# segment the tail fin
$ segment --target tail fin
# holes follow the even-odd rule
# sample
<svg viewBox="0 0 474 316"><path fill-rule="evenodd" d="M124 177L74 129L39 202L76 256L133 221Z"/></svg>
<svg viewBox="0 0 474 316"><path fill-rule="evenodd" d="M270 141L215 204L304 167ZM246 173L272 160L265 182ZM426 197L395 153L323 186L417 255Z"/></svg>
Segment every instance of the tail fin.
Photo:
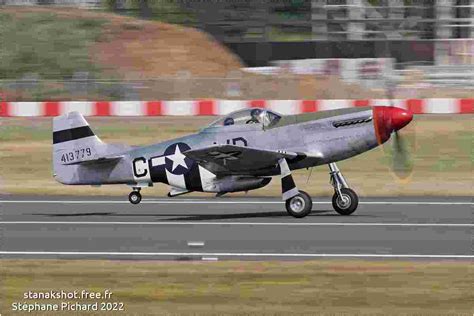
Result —
<svg viewBox="0 0 474 316"><path fill-rule="evenodd" d="M77 180L77 168L76 164L87 161L98 159L105 150L105 144L96 136L83 116L78 112L72 112L53 118L53 164L54 176L59 182L67 184L76 184Z"/></svg>
<svg viewBox="0 0 474 316"><path fill-rule="evenodd" d="M53 118L53 144L64 147L64 143L70 141L84 141L86 137L88 141L93 140L100 143L101 142L93 132L90 127L88 123L82 115L78 112L72 112ZM87 138L93 136L95 138Z"/></svg>
<svg viewBox="0 0 474 316"><path fill-rule="evenodd" d="M126 145L104 143L96 136L83 116L77 112L72 112L61 116L55 117L53 121L53 167L55 179L61 183L66 184L90 184L123 183L129 183L132 177L131 168L127 172L119 168L115 171L115 167L122 160L131 147Z"/></svg>

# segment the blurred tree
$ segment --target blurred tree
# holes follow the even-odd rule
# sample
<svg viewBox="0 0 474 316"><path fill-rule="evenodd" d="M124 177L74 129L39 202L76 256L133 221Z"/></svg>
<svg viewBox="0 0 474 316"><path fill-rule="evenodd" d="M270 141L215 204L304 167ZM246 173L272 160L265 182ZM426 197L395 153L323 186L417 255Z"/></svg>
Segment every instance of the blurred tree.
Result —
<svg viewBox="0 0 474 316"><path fill-rule="evenodd" d="M107 9L116 11L117 10L119 9L118 4L119 1L115 0L103 0L103 4Z"/></svg>
<svg viewBox="0 0 474 316"><path fill-rule="evenodd" d="M138 3L140 11L140 16L143 18L148 19L152 17L152 10L149 4L149 1L147 0L138 0Z"/></svg>
<svg viewBox="0 0 474 316"><path fill-rule="evenodd" d="M150 19L153 15L153 11L150 4L154 1L144 0L104 0L105 6L110 10L117 11L125 9L127 7L132 7L138 8L140 18Z"/></svg>

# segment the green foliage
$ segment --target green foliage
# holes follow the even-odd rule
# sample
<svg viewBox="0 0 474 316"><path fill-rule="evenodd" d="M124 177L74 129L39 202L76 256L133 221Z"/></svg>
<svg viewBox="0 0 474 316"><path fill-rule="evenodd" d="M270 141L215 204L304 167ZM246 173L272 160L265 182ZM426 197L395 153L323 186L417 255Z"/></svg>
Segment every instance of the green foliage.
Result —
<svg viewBox="0 0 474 316"><path fill-rule="evenodd" d="M89 59L89 51L90 45L97 41L101 33L102 26L106 21L95 19L72 19L60 18L51 13L28 13L14 18L8 14L0 13L0 37L2 41L0 48L0 78L18 78L28 73L37 73L42 78L66 78L78 71L86 71L96 75L101 70Z"/></svg>
<svg viewBox="0 0 474 316"><path fill-rule="evenodd" d="M286 29L280 28L273 26L275 27L270 28L270 31L268 35L269 39L275 41L306 41L311 40L312 36L311 30L307 31L301 31L301 30L297 32L288 30Z"/></svg>
<svg viewBox="0 0 474 316"><path fill-rule="evenodd" d="M151 19L168 23L177 24L186 24L195 23L197 19L194 14L184 9L180 6L179 1L159 0L149 0L148 5L151 11ZM124 4L125 10L120 12L131 16L140 17L140 9L139 0L126 0ZM103 0L106 8L114 11L116 0Z"/></svg>
<svg viewBox="0 0 474 316"><path fill-rule="evenodd" d="M113 10L115 6L116 0L102 0L102 4L105 8L109 10Z"/></svg>
<svg viewBox="0 0 474 316"><path fill-rule="evenodd" d="M373 5L371 6L376 6L380 5L380 1L378 0L368 0L369 4Z"/></svg>

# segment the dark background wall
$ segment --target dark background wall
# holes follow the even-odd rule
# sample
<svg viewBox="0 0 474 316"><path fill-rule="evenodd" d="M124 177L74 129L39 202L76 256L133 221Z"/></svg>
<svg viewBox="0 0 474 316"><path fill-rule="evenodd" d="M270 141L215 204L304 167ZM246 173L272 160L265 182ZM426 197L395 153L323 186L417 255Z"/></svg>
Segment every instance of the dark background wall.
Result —
<svg viewBox="0 0 474 316"><path fill-rule="evenodd" d="M374 41L366 40L368 41L340 41L336 42L328 41L282 42L229 42L224 44L244 61L249 67L267 66L271 60L283 60L317 58L364 58L391 57L396 59L397 63L424 62L429 63L433 63L434 59L434 41L430 40L405 40L391 41L387 42L378 40Z"/></svg>

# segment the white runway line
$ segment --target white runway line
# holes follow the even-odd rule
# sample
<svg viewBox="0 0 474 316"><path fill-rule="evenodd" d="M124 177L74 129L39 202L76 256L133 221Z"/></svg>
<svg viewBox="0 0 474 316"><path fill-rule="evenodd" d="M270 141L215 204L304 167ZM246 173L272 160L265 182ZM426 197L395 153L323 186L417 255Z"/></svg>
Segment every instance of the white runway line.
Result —
<svg viewBox="0 0 474 316"><path fill-rule="evenodd" d="M388 226L411 227L474 227L474 224L470 223L377 223L361 222L357 223L353 222L326 222L318 223L310 222L306 223L302 222L232 222L200 222L189 221L143 222L105 221L99 221L95 222L89 221L0 221L0 225L115 225L158 226L162 225L175 226L192 225L190 226L207 225L238 226Z"/></svg>
<svg viewBox="0 0 474 316"><path fill-rule="evenodd" d="M216 257L202 257L201 260L204 261L218 261L218 258Z"/></svg>
<svg viewBox="0 0 474 316"><path fill-rule="evenodd" d="M187 246L190 247L204 247L205 243L201 241L189 241L188 243L187 241Z"/></svg>
<svg viewBox="0 0 474 316"><path fill-rule="evenodd" d="M348 258L352 257L357 258L415 258L438 259L473 259L474 255L437 254L358 254L360 253L350 254L310 253L228 253L184 252L77 252L49 251L0 251L0 255L25 255L48 256L69 256L73 257L80 256L114 256L119 257L123 256L152 257L177 256L221 257L269 257L292 258L320 258L324 257L331 258L338 258L336 257Z"/></svg>
<svg viewBox="0 0 474 316"><path fill-rule="evenodd" d="M281 201L214 201L192 200L177 200L173 201L167 200L144 200L139 204L285 204ZM119 201L115 200L111 201L88 201L72 200L68 201L64 200L63 201L59 200L0 200L0 204L4 203L7 204L38 204L36 203L45 204L131 204L127 201ZM474 202L461 201L445 202L441 201L437 202L409 201L360 201L359 204L366 205L474 205ZM313 201L313 204L331 204L331 201Z"/></svg>

